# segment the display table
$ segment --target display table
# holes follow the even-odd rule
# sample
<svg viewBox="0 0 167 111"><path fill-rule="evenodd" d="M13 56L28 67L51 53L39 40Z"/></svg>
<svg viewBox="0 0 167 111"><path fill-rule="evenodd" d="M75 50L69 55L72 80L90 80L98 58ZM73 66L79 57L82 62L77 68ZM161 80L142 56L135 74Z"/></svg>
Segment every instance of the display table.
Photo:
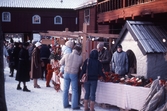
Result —
<svg viewBox="0 0 167 111"><path fill-rule="evenodd" d="M142 107L147 97L150 90L150 88L141 87L137 86L132 86L119 83L103 82L98 82L98 84L96 94L96 102L99 103L104 103L112 105L125 109L133 109L140 110Z"/></svg>

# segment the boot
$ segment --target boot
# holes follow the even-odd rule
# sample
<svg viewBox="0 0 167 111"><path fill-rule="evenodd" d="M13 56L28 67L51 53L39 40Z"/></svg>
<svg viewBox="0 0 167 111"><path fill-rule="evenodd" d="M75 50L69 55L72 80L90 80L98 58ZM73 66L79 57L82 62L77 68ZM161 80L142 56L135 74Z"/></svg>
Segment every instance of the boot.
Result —
<svg viewBox="0 0 167 111"><path fill-rule="evenodd" d="M30 90L28 90L26 86L24 86L23 91L30 92Z"/></svg>
<svg viewBox="0 0 167 111"><path fill-rule="evenodd" d="M95 102L94 101L90 101L90 111L95 111L94 108L94 107Z"/></svg>
<svg viewBox="0 0 167 111"><path fill-rule="evenodd" d="M84 111L89 111L90 109L88 107L88 100L84 100Z"/></svg>
<svg viewBox="0 0 167 111"><path fill-rule="evenodd" d="M17 88L17 90L21 90L22 89L18 83Z"/></svg>

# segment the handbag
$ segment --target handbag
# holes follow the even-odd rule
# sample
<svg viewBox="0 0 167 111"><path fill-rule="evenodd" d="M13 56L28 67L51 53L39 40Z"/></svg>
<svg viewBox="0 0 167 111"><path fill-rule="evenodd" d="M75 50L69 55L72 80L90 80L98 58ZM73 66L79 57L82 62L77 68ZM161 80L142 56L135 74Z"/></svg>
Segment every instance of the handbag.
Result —
<svg viewBox="0 0 167 111"><path fill-rule="evenodd" d="M86 73L84 73L80 81L82 83L83 83L87 82L88 78L88 66L89 58L87 61Z"/></svg>

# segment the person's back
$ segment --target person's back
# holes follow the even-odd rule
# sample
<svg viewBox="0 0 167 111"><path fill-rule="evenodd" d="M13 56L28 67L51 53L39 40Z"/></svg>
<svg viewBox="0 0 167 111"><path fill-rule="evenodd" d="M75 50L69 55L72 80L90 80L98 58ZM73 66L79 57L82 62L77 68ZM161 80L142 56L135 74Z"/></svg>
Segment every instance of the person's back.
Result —
<svg viewBox="0 0 167 111"><path fill-rule="evenodd" d="M98 78L98 76L104 76L104 75L102 71L102 65L98 59L98 54L97 50L92 50L88 59L87 60L86 59L82 68L81 77L85 72L86 74L87 62L88 60L88 80L97 80Z"/></svg>
<svg viewBox="0 0 167 111"><path fill-rule="evenodd" d="M43 59L48 59L50 55L50 51L48 46L45 44L43 44L40 50L40 58Z"/></svg>
<svg viewBox="0 0 167 111"><path fill-rule="evenodd" d="M81 55L82 49L81 47L76 45L73 50L72 53L64 55L62 59L60 61L60 65L65 65L64 72L64 81L63 98L63 104L64 108L68 108L71 107L72 109L77 110L75 109L80 109L80 107L78 105L78 75L79 69L82 64L82 57ZM71 105L70 107L68 98L70 84L71 84L72 92L72 96L73 94L72 99Z"/></svg>
<svg viewBox="0 0 167 111"><path fill-rule="evenodd" d="M74 50L71 52L73 53L67 54L64 56L65 60L65 69L64 67L65 72L67 72L73 74L77 74L79 70L78 70L82 63L82 56L78 54L79 53L75 50Z"/></svg>
<svg viewBox="0 0 167 111"><path fill-rule="evenodd" d="M90 57L86 60L85 61L83 66L82 69L81 73L80 78L82 78L83 74L87 72L88 78L88 79L84 84L84 86L83 84L85 90L84 103L84 111L87 111L88 109L88 102L91 102L89 103L90 107L90 111L94 111L94 107L96 94L97 83L98 77L103 76L104 79L105 77L105 76L102 71L102 67L100 61L98 59L98 51L96 50L92 50L90 54Z"/></svg>

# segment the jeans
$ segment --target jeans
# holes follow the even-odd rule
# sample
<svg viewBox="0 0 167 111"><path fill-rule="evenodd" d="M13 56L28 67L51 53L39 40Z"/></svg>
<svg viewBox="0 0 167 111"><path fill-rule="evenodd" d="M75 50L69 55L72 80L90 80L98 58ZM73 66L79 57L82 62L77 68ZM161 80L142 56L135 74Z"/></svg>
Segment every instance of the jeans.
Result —
<svg viewBox="0 0 167 111"><path fill-rule="evenodd" d="M71 108L75 108L78 107L78 75L76 74L70 74L65 72L64 75L64 83L63 98L63 106L66 107L70 104L69 103L68 97L70 84L71 82L72 90L72 95L71 104Z"/></svg>
<svg viewBox="0 0 167 111"><path fill-rule="evenodd" d="M86 92L85 95L84 99L87 100L91 99L89 100L94 101L95 101L96 93L97 85L97 81L95 80L93 81L88 81L84 83L84 87Z"/></svg>

